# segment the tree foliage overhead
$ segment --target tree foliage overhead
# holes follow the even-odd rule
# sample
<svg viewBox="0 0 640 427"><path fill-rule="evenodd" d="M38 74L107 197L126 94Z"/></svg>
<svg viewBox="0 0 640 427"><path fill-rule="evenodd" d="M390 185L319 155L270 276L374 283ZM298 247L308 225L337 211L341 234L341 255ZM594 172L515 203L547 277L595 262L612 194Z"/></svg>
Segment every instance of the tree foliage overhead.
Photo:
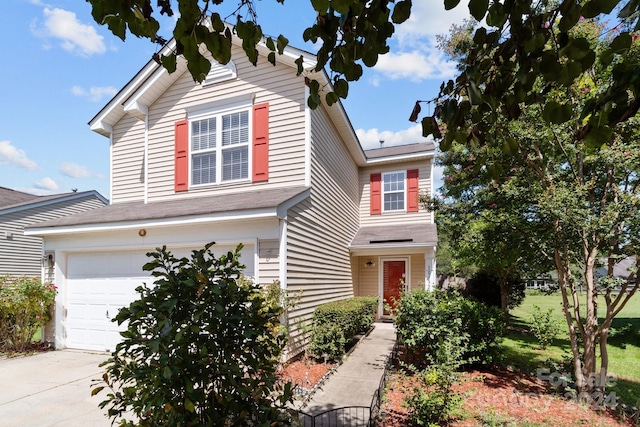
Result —
<svg viewBox="0 0 640 427"><path fill-rule="evenodd" d="M253 0L240 0L235 10L227 16L221 16L221 6L224 0L158 0L156 9L152 5L152 0L129 0L122 2L106 0L85 0L92 5L92 16L97 23L105 25L118 37L125 41L127 33L164 45L168 42L159 35L160 27L160 16L171 16L178 14L172 34L176 45L172 52L155 57L170 72L175 71L178 56L183 56L195 81L202 82L209 71L211 65L199 48L203 44L214 59L223 65L231 60L231 41L234 36L242 40L242 47L250 62L255 65L258 60L257 44L264 43L269 50L268 61L275 65L277 53L282 54L289 41L283 34L276 38L265 36L259 23ZM310 0L317 14L316 19L303 33L303 40L322 43L317 53L317 64L313 71L322 71L327 66L331 69L333 89L326 94L325 100L329 105L348 95L349 82L357 80L363 75L363 66L372 67L377 63L379 55L389 52L387 41L394 34L395 25L406 21L410 15L412 0ZM310 88L309 105L314 108L321 102L320 93L322 89L317 81L311 81ZM297 61L299 75L303 72L303 61L301 56ZM234 27L226 25L225 20L235 16ZM282 5L285 0L275 0Z"/></svg>
<svg viewBox="0 0 640 427"><path fill-rule="evenodd" d="M477 21L485 22L473 34L472 43L459 67L461 71L457 78L442 85L434 115L423 119L423 133L437 138L444 137L440 148L449 149L454 140L466 144L481 144L492 137L490 130L500 126L501 133L509 134L508 123L521 117L525 107L538 104L543 110L543 118L547 124L575 123L572 131L575 140L582 141L593 147L599 147L611 137L617 124L634 117L640 107L640 74L638 32L640 28L639 2L635 0L542 1L512 0L498 1L472 0L468 3L471 14ZM549 92L560 87L568 88L588 75L594 66L609 68L609 77L593 90L589 100L577 110L569 99L549 96ZM603 29L597 33L579 31L579 24L583 19L599 19ZM444 0L448 9L455 7L461 0ZM443 134L440 127L444 125L447 131Z"/></svg>

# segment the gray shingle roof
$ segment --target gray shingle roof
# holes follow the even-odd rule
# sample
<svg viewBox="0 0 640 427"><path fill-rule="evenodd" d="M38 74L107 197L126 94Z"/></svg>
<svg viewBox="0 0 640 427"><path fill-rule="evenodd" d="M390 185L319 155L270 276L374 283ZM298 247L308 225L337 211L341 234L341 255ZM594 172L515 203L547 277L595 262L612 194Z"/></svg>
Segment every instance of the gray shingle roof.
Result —
<svg viewBox="0 0 640 427"><path fill-rule="evenodd" d="M163 201L148 203L138 202L118 203L95 209L90 211L40 223L35 227L36 229L71 226L107 224L134 221L156 220L239 211L275 208L301 194L305 191L306 187L289 187L260 191L247 191L239 193L212 196L181 198L177 200Z"/></svg>
<svg viewBox="0 0 640 427"><path fill-rule="evenodd" d="M4 187L0 187L0 208L8 207L25 203L29 203L38 199L39 196L17 191Z"/></svg>
<svg viewBox="0 0 640 427"><path fill-rule="evenodd" d="M437 243L437 229L435 224L395 224L391 226L387 225L381 226L369 226L361 227L352 242L350 247L362 247L380 245L395 245L399 246L408 245L433 245Z"/></svg>
<svg viewBox="0 0 640 427"><path fill-rule="evenodd" d="M81 192L70 192L43 196L39 196L17 191L2 187L0 187L0 211L18 208L21 209L29 209L29 205L33 205L44 202L52 202L58 199L62 199L70 197L82 197L86 195L94 194L99 198L107 202L100 194L93 190Z"/></svg>
<svg viewBox="0 0 640 427"><path fill-rule="evenodd" d="M386 157L390 157L402 155L433 152L436 148L432 141L427 142L417 143L412 144L400 145L367 150L366 149L365 156L369 159L376 159Z"/></svg>

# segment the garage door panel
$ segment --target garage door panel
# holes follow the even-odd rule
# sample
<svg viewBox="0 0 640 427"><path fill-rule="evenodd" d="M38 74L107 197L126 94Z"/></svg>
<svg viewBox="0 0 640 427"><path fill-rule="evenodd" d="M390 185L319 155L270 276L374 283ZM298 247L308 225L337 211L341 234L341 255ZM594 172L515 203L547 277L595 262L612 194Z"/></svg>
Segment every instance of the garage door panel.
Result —
<svg viewBox="0 0 640 427"><path fill-rule="evenodd" d="M135 289L145 283L152 287L155 279L150 273L142 270L142 266L150 260L145 251L120 251L116 252L93 252L69 254L67 260L66 303L65 329L66 333L66 346L70 348L105 351L113 351L121 338L119 332L126 329L126 323L120 326L110 320L116 316L120 308L127 306L139 297ZM247 266L245 275L254 276L253 248L248 246L242 251L245 255L241 261ZM215 247L214 255L218 256L236 247L229 245ZM191 250L181 249L174 252L176 257L190 256Z"/></svg>

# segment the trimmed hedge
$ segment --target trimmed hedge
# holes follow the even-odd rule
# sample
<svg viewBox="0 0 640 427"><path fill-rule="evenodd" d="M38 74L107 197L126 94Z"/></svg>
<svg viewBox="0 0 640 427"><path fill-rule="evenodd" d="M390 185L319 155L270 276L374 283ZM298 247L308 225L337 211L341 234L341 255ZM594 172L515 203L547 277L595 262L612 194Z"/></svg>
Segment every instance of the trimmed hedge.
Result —
<svg viewBox="0 0 640 427"><path fill-rule="evenodd" d="M334 360L346 353L346 347L357 334L366 331L374 321L378 305L378 297L354 297L349 299L323 304L317 307L313 315L313 322L309 352L315 357L320 358L327 357Z"/></svg>

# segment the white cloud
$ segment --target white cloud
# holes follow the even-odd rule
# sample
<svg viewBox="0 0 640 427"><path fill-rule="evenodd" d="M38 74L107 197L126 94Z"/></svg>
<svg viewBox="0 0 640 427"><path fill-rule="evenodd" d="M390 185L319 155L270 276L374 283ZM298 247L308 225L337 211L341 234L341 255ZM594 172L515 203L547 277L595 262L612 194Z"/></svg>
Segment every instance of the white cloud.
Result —
<svg viewBox="0 0 640 427"><path fill-rule="evenodd" d="M75 13L58 8L45 7L43 11L44 17L44 22L41 26L36 20L31 27L32 33L37 36L47 39L51 38L56 39L60 42L60 46L65 50L71 53L87 57L96 54L101 54L105 52L106 48L102 36L97 33L94 27L81 23L77 18ZM45 48L49 48L48 39L45 43Z"/></svg>
<svg viewBox="0 0 640 427"><path fill-rule="evenodd" d="M465 2L462 2L452 10L446 11L444 8L444 3L440 1L421 1L417 2L413 2L410 19L396 27L396 36L402 48L422 45L425 38L434 39L436 35L443 34L447 34L453 24L460 24L466 19L470 18L470 14Z"/></svg>
<svg viewBox="0 0 640 427"><path fill-rule="evenodd" d="M422 127L420 123L407 129L396 132L386 131L380 131L377 129L367 129L369 130L359 129L355 131L364 149L371 149L380 148L380 141L384 141L383 147L423 142L433 139L422 137Z"/></svg>
<svg viewBox="0 0 640 427"><path fill-rule="evenodd" d="M85 178L92 177L93 173L87 168L83 166L78 165L74 163L67 162L61 165L60 172L65 175L74 178Z"/></svg>
<svg viewBox="0 0 640 427"><path fill-rule="evenodd" d="M427 79L444 79L453 78L456 74L456 70L455 63L446 60L443 53L434 48L430 48L423 51L414 50L409 52L389 53L380 57L378 63L374 69L391 79L408 79L412 81L421 81Z"/></svg>
<svg viewBox="0 0 640 427"><path fill-rule="evenodd" d="M55 191L59 188L57 184L51 178L47 177L46 177L41 180L34 183L34 185L37 189L47 191Z"/></svg>
<svg viewBox="0 0 640 427"><path fill-rule="evenodd" d="M391 42L391 52L381 56L374 69L384 78L395 80L400 79L408 79L414 82L432 79L439 80L444 80L452 78L457 74L455 64L447 59L443 52L437 49L435 36L440 34L444 35L448 34L452 24L461 24L465 19L470 17L468 9L463 3L450 11L445 11L443 2L424 1L413 3L410 19L396 27L396 32ZM373 86L377 86L381 83L379 79L372 78L368 80Z"/></svg>
<svg viewBox="0 0 640 427"><path fill-rule="evenodd" d="M38 168L37 163L29 159L24 151L14 146L8 141L0 141L0 164L12 164L28 170L34 170Z"/></svg>
<svg viewBox="0 0 640 427"><path fill-rule="evenodd" d="M102 87L93 86L87 90L80 86L73 86L71 89L72 94L79 97L83 97L87 98L92 102L97 102L101 101L103 97L112 97L116 94L118 90L114 87L110 86Z"/></svg>

